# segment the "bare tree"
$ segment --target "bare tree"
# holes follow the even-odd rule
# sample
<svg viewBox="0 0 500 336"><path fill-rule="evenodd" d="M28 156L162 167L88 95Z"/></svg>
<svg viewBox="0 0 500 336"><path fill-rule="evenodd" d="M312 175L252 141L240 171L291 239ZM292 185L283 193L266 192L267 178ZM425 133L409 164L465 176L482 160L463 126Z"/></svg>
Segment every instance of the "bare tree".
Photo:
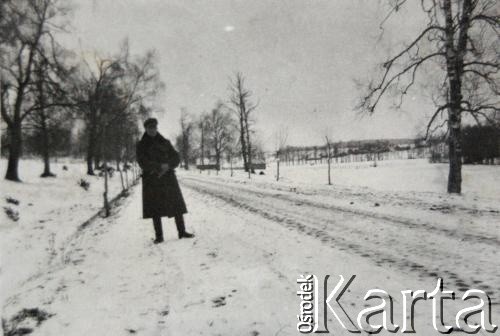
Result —
<svg viewBox="0 0 500 336"><path fill-rule="evenodd" d="M102 59L96 56L93 64L86 62L85 72L81 73L74 87L74 98L78 103L80 115L85 124L88 144L86 157L87 163L87 174L94 175L93 163L103 159L102 171L104 175L104 207L106 215L109 215L108 188L108 160L115 160L118 166L127 147L126 138L135 137L138 128L131 126L135 124L149 112L148 101L153 99L158 91L164 86L159 79L159 75L155 61L155 55L153 51L148 51L144 56L132 58L129 53L128 41L121 44L119 55L106 59Z"/></svg>
<svg viewBox="0 0 500 336"><path fill-rule="evenodd" d="M109 102L113 95L113 86L115 82L121 74L120 61L113 59L100 59L96 56L94 67L86 63L88 72L80 74L79 81L75 81L74 92L75 99L78 103L80 114L85 124L87 140L86 156L87 166L87 175L94 175L94 163L99 154L99 140L103 127L102 119L104 118L106 102Z"/></svg>
<svg viewBox="0 0 500 336"><path fill-rule="evenodd" d="M287 144L288 138L288 128L283 126L282 126L276 131L275 136L275 153L277 169L276 176L276 180L279 181L280 175L280 163Z"/></svg>
<svg viewBox="0 0 500 336"><path fill-rule="evenodd" d="M331 185L331 151L332 145L331 140L328 135L325 135L326 145L327 159L328 177L328 185Z"/></svg>
<svg viewBox="0 0 500 336"><path fill-rule="evenodd" d="M358 107L362 111L372 114L383 96L390 92L396 92L399 96L399 107L405 96L418 80L417 74L423 72L424 67L431 67L432 71L441 74L441 85L434 93L434 101L436 108L427 125L427 136L432 132L437 121L443 116L447 128L449 158L448 193L461 193L461 181L462 151L460 141L463 115L468 114L478 121L482 120L491 121L499 111L498 90L499 53L498 48L498 32L500 25L497 2L493 0L421 0L420 5L427 18L427 25L409 44L381 65L381 78L371 81L367 88L367 93L362 98ZM392 0L390 12L386 20L408 2L407 0Z"/></svg>
<svg viewBox="0 0 500 336"><path fill-rule="evenodd" d="M101 145L107 144L102 148L104 163L111 160L115 162L116 170L120 175L122 183L122 190L126 189L124 182L123 171L126 171L128 166L126 162L130 160L132 151L139 136L138 117L144 113L142 106L135 108L131 108L122 112L119 121L111 127L107 127L103 135L105 137L101 143ZM111 97L108 101L109 109L116 107L120 107L120 96Z"/></svg>
<svg viewBox="0 0 500 336"><path fill-rule="evenodd" d="M41 140L40 152L44 163L44 169L40 177L52 177L56 176L50 171L50 159L51 149L53 149L55 140L53 134L61 130L63 126L67 128L71 127L69 114L67 109L74 106L68 97L66 80L70 77L72 71L71 67L63 66L61 62L66 56L65 51L53 45L49 60L45 55L49 55L48 51L42 52L36 55L33 77L34 87L33 98L39 108L27 115L26 122L31 127Z"/></svg>
<svg viewBox="0 0 500 336"><path fill-rule="evenodd" d="M181 134L179 135L179 139L177 147L180 152L181 158L184 162L184 167L187 171L189 168L189 163L192 157L192 136L194 128L194 123L190 120L190 116L185 108L181 108L181 115L180 120Z"/></svg>
<svg viewBox="0 0 500 336"><path fill-rule="evenodd" d="M55 22L66 14L66 9L60 6L56 0L20 0L18 1L2 1L0 20L0 26L7 29L1 32L0 43L0 67L1 71L0 94L0 107L2 118L6 123L9 136L9 155L7 171L5 176L7 180L20 181L18 173L18 165L22 149L22 124L30 114L42 108L49 108L52 103L41 107L40 100L35 98L37 90L33 75L37 58L53 62L52 54L57 45L52 32L62 30Z"/></svg>
<svg viewBox="0 0 500 336"><path fill-rule="evenodd" d="M232 134L232 121L231 117L229 113L222 102L218 102L214 108L209 115L208 119L208 123L209 137L211 145L214 151L216 163L217 170L220 170L221 159L223 154L233 139Z"/></svg>
<svg viewBox="0 0 500 336"><path fill-rule="evenodd" d="M238 153L237 148L237 142L232 141L235 139L230 139L232 140L227 143L225 150L227 160L230 166L230 176L233 177L234 175L234 165L233 167L234 162L233 162L235 154ZM234 124L233 127L234 129Z"/></svg>
<svg viewBox="0 0 500 336"><path fill-rule="evenodd" d="M258 104L251 102L252 92L245 87L245 79L242 73L239 72L235 74L234 79L231 79L229 88L231 93L230 100L231 104L235 107L231 110L237 115L239 134L239 140L241 147L241 153L245 171L252 171L252 141L251 132L252 134L251 125L251 113L257 108Z"/></svg>
<svg viewBox="0 0 500 336"><path fill-rule="evenodd" d="M205 164L205 155L207 142L208 120L208 116L206 112L201 114L197 122L197 126L199 134L199 150L200 164L203 165Z"/></svg>
<svg viewBox="0 0 500 336"><path fill-rule="evenodd" d="M113 58L102 59L96 56L93 64L86 63L86 71L80 75L80 81L74 86L75 98L78 103L80 114L85 123L88 143L86 156L87 164L87 174L94 175L94 163L98 163L102 155L102 148L105 144L103 134L109 126L116 127L118 121L131 113L135 115L135 119L139 120L147 111L145 102L155 96L158 91L163 87L163 83L159 80L159 75L155 61L156 57L154 51L148 51L144 56L132 59L129 53L128 43L126 40L121 46L119 54ZM111 100L115 104L110 104Z"/></svg>

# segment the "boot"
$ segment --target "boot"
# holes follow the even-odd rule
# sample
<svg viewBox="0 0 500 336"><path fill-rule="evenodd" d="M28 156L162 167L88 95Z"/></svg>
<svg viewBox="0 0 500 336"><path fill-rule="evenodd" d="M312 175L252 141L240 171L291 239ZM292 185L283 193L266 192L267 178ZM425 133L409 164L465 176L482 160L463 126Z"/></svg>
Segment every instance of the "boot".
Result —
<svg viewBox="0 0 500 336"><path fill-rule="evenodd" d="M153 222L155 233L156 238L155 239L153 242L156 244L160 243L164 241L163 236L162 226L161 217L154 217L153 220Z"/></svg>
<svg viewBox="0 0 500 336"><path fill-rule="evenodd" d="M178 235L179 239L186 238L193 238L194 236L194 234L185 231L185 225L182 213L181 215L175 216L175 221L178 233Z"/></svg>

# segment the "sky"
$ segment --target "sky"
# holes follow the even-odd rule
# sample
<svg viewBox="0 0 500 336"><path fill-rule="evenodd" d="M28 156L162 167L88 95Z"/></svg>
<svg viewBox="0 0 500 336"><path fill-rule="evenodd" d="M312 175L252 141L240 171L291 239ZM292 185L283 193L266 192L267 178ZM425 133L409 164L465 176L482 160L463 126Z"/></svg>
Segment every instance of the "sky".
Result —
<svg viewBox="0 0 500 336"><path fill-rule="evenodd" d="M163 112L158 113L160 132L173 139L179 132L180 108L185 108L195 118L205 111L210 111L219 99L225 101L229 99L229 78L239 71L245 75L247 87L253 92L253 101L260 103L254 115L257 135L265 149L272 150L276 144L275 135L279 129L287 129L289 145L323 145L326 134L335 141L356 139L414 137L425 128L425 119L432 111L432 106L424 93L418 87L409 94L401 110L389 109L391 100L387 98L373 116L361 116L353 110L361 94L355 83L355 79L364 83L375 73L376 66L419 31L423 22L417 8L404 8L384 23L384 32L381 37L380 24L387 15L387 0L254 0L250 1L228 0L73 0L74 6L71 22L72 33L62 37L62 44L82 54L95 53L105 56L115 54L122 40L128 37L132 53L140 54L149 49L155 49L158 56L158 65L165 90L159 95L157 104Z"/></svg>

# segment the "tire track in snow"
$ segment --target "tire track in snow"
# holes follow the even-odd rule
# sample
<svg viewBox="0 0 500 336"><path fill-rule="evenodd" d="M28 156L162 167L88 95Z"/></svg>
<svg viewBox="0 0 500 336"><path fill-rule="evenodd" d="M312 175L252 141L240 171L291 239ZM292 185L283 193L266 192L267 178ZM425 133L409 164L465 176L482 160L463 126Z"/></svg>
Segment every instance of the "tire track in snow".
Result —
<svg viewBox="0 0 500 336"><path fill-rule="evenodd" d="M463 234L454 230L436 226L435 224L422 222L422 221L417 222L404 218L358 209L353 209L337 205L313 201L300 197L287 195L285 191L281 190L267 191L269 190L254 190L236 185L232 185L233 189L237 189L245 193L254 195L260 197L278 197L293 202L299 202L308 206L320 209L333 210L352 214L361 217L372 219L378 219L398 227L403 228L422 229L455 238L461 241L472 241L486 244L500 248L500 241L493 237L488 237L471 233ZM228 187L216 182L183 176L182 181L189 180L196 183L207 184L219 187Z"/></svg>
<svg viewBox="0 0 500 336"><path fill-rule="evenodd" d="M484 264L479 263L479 269L467 275L463 268L470 267L470 259L467 264L467 252L454 250L450 253L439 244L430 241L431 237L425 237L433 234L442 240L457 240L457 243L463 244L454 237L447 236L442 230L428 230L428 226L423 226L414 223L405 227L399 222L396 230L386 230L385 226L395 225L390 219L382 218L351 210L347 211L324 205L320 205L280 194L278 198L273 194L240 188L232 188L217 183L195 179L183 178L181 183L191 189L220 199L234 206L256 214L291 229L297 230L317 238L323 242L341 250L347 251L369 259L379 266L388 267L395 267L400 270L416 272L421 276L435 278L439 276L453 281L460 291L464 291L471 288L479 286L491 295L494 291L489 284L498 284L498 275L493 275L493 279L485 279L479 271ZM391 236L387 241L389 246L385 246L378 240L380 236L368 236L365 231L358 229L364 225L376 226ZM411 240L417 233L424 237L423 241ZM343 223L346 216L354 219L347 225ZM328 218L315 213L328 212ZM482 248L492 249L488 244L483 242ZM359 225L357 229L350 226L355 224ZM494 247L492 253L496 254ZM474 245L481 244L477 241Z"/></svg>

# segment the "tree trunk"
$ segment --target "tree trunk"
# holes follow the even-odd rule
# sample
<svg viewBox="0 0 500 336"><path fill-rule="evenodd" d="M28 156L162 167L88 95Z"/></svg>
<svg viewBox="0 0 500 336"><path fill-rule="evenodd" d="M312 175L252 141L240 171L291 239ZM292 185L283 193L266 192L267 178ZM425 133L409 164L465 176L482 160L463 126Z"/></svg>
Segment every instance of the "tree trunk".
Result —
<svg viewBox="0 0 500 336"><path fill-rule="evenodd" d="M184 165L184 169L187 170L189 169L189 158L188 160L190 150L189 146L189 142L190 140L188 134L183 134L183 153ZM187 130L182 131L185 133L189 131Z"/></svg>
<svg viewBox="0 0 500 336"><path fill-rule="evenodd" d="M40 110L40 118L42 137L43 146L42 153L44 165L44 170L40 177L56 177L50 170L50 151L49 134L47 125L46 118L45 110Z"/></svg>
<svg viewBox="0 0 500 336"><path fill-rule="evenodd" d="M331 159L329 156L327 160L328 160L328 185L329 185L333 184L331 182Z"/></svg>
<svg viewBox="0 0 500 336"><path fill-rule="evenodd" d="M99 152L98 148L94 156L94 169L100 169L101 163L101 159L100 150Z"/></svg>
<svg viewBox="0 0 500 336"><path fill-rule="evenodd" d="M279 156L277 160L276 159L277 169L277 175L276 180L279 181L280 173L280 161Z"/></svg>
<svg viewBox="0 0 500 336"><path fill-rule="evenodd" d="M122 170L118 169L120 176L121 183L122 189L122 191L126 190L124 179L123 173Z"/></svg>
<svg viewBox="0 0 500 336"><path fill-rule="evenodd" d="M201 142L200 146L201 152L201 164L203 167L204 163L204 142L205 138L204 131L204 126L202 126L200 130L201 130Z"/></svg>
<svg viewBox="0 0 500 336"><path fill-rule="evenodd" d="M233 177L233 163L232 156L230 156L230 176Z"/></svg>
<svg viewBox="0 0 500 336"><path fill-rule="evenodd" d="M15 122L8 128L9 138L10 136L9 152L8 165L5 177L8 180L20 182L18 174L18 165L22 150L22 141L21 122Z"/></svg>
<svg viewBox="0 0 500 336"><path fill-rule="evenodd" d="M461 175L462 161L462 152L460 140L461 138L461 118L460 111L457 111L450 107L449 112L449 133L450 133L448 141L449 155L449 164L448 187L448 193L461 193L461 185L462 179Z"/></svg>
<svg viewBox="0 0 500 336"><path fill-rule="evenodd" d="M461 77L463 66L463 59L466 46L467 32L469 25L469 19L470 11L472 10L470 0L464 0L463 7L462 20L460 25L459 40L456 46L454 42L455 32L451 2L450 0L445 0L443 4L446 20L446 40L445 44L446 48L446 52L447 72L449 80L448 113L448 121L449 137L448 141L449 159L448 193L461 193L461 185L462 179L461 175L462 159L461 136L461 103L462 99L461 84Z"/></svg>
<svg viewBox="0 0 500 336"><path fill-rule="evenodd" d="M50 147L47 121L47 117L45 105L46 104L45 97L45 88L42 79L44 76L45 68L45 64L41 64L36 69L37 79L36 83L38 99L38 103L40 104L41 108L37 113L36 117L40 124L38 125L41 132L42 140L42 154L44 165L44 172L39 176L44 177L51 177L56 176L50 172L50 152L49 147Z"/></svg>
<svg viewBox="0 0 500 336"><path fill-rule="evenodd" d="M248 154L247 155L247 159L249 175L254 172L252 165L252 149L251 145L249 128L248 124L248 120L246 117L245 121L246 141L247 150Z"/></svg>
<svg viewBox="0 0 500 336"><path fill-rule="evenodd" d="M187 153L185 153L184 160L184 168L185 170L189 170L189 164L188 160L189 162L187 155Z"/></svg>
<svg viewBox="0 0 500 336"><path fill-rule="evenodd" d="M86 159L87 163L87 175L96 175L94 174L93 165L93 158L92 156L88 151Z"/></svg>
<svg viewBox="0 0 500 336"><path fill-rule="evenodd" d="M216 167L217 175L220 168L220 158L221 154L219 150L216 149L215 151Z"/></svg>
<svg viewBox="0 0 500 336"><path fill-rule="evenodd" d="M240 113L240 134L241 152L242 154L244 171L248 171L247 151L246 141L245 136L245 129L243 116L241 112Z"/></svg>
<svg viewBox="0 0 500 336"><path fill-rule="evenodd" d="M104 203L105 217L109 217L110 213L110 209L108 199L108 169L106 159L103 164L104 172L104 186L103 199Z"/></svg>
<svg viewBox="0 0 500 336"><path fill-rule="evenodd" d="M95 133L94 134L93 147L94 153L93 151L94 165L94 169L98 169L99 170L106 160L105 152L103 150L104 144L106 140L103 133L105 131L101 129L100 132L96 124L96 126L94 126Z"/></svg>
<svg viewBox="0 0 500 336"><path fill-rule="evenodd" d="M46 123L46 119L44 113L46 112L42 111L41 110L42 115L42 119L41 120L42 124L43 150L44 171L41 175L41 177L54 177L55 175L50 170L50 151L49 136Z"/></svg>
<svg viewBox="0 0 500 336"><path fill-rule="evenodd" d="M331 148L330 143L328 137L326 137L327 143L326 147L327 153L327 159L328 177L328 185L331 185Z"/></svg>
<svg viewBox="0 0 500 336"><path fill-rule="evenodd" d="M86 159L87 163L87 175L95 175L94 172L93 162L94 160L94 149L95 147L93 131L92 130L89 132L89 136L87 150L87 155Z"/></svg>

